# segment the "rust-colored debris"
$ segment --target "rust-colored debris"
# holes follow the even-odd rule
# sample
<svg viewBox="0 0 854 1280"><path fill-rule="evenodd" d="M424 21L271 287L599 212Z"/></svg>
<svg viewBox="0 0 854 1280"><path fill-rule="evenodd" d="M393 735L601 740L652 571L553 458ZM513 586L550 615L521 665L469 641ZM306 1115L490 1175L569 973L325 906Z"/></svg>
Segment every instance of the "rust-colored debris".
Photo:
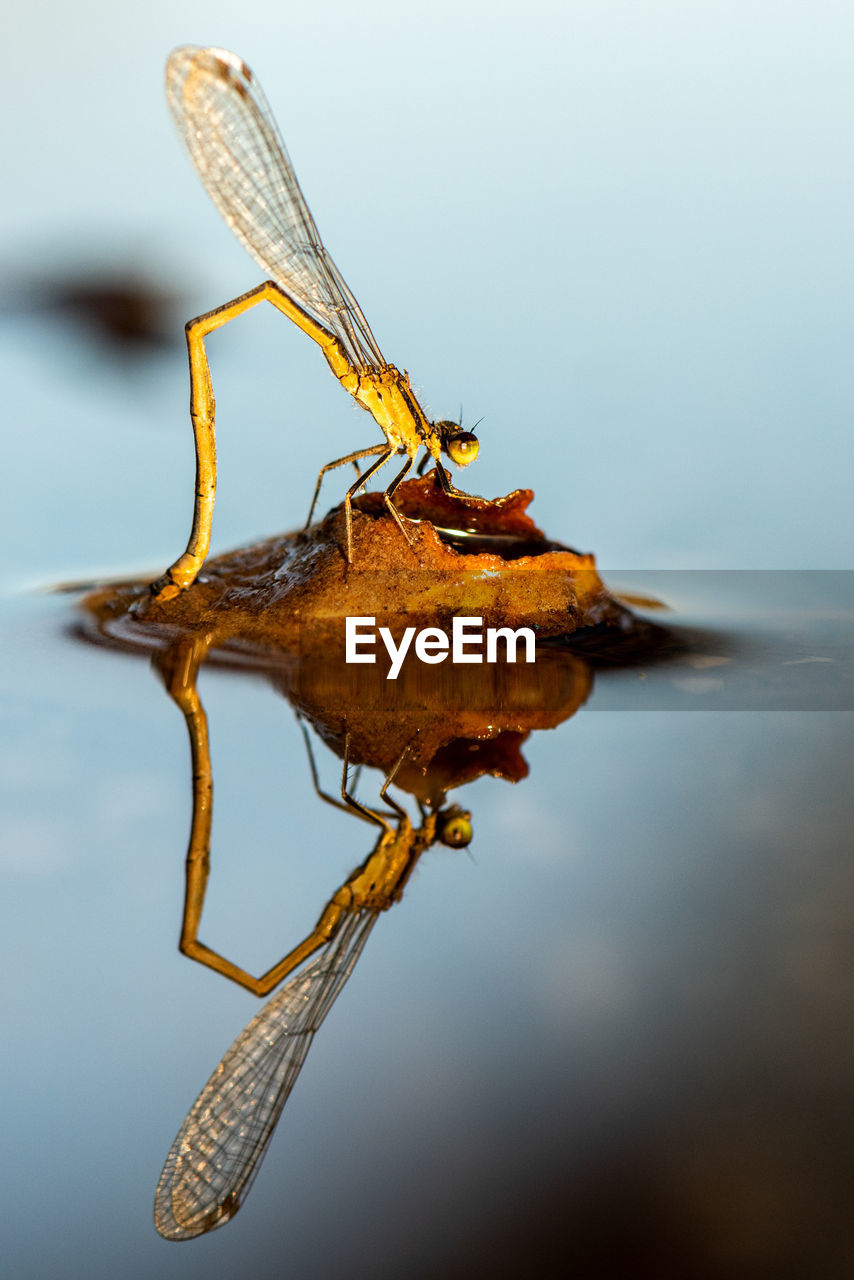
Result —
<svg viewBox="0 0 854 1280"><path fill-rule="evenodd" d="M345 525L342 505L306 530L282 535L207 561L195 583L175 599L155 604L146 586L134 584L94 591L84 603L104 635L133 647L168 648L179 636L204 635L206 648L244 656L253 664L265 655L273 664L285 655L312 652L344 657L344 629L346 617L372 617L397 636L405 626L450 628L455 615L480 617L484 627L532 627L539 638L554 638L604 624L623 630L632 615L605 590L593 558L549 541L525 512L533 494L522 489L495 500L445 494L432 473L401 485L394 496L397 508L407 519L409 546L377 493L365 494L353 502L353 562L348 566L344 558ZM433 680L440 668L427 668Z"/></svg>
<svg viewBox="0 0 854 1280"><path fill-rule="evenodd" d="M406 759L396 775L396 784L428 801L453 786L458 787L486 773L516 782L528 774L519 748L532 731L552 729L572 717L589 696L593 683L593 669L563 648L542 648L535 664L515 663L425 666L417 661L404 663L397 680L389 681L383 664L356 666L328 660L322 653L304 654L270 674L275 685L332 751L343 758L348 737L350 759L388 774L406 748ZM429 765L429 786L421 781Z"/></svg>

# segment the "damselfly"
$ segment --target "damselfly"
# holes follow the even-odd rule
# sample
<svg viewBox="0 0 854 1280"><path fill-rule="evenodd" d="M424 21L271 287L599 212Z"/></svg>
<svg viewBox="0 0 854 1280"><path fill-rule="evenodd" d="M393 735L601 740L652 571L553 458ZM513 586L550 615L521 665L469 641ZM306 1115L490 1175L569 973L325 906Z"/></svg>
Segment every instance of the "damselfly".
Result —
<svg viewBox="0 0 854 1280"><path fill-rule="evenodd" d="M372 852L330 899L313 930L282 962L258 980L196 940L207 875L207 847L198 859L188 854L188 889L181 949L258 994L263 994L303 964L233 1042L187 1115L169 1151L155 1193L154 1218L157 1231L168 1240L187 1240L215 1229L231 1219L244 1202L315 1035L354 968L379 914L397 901L421 854L438 842L459 850L472 840L471 814L455 805L427 809L419 802L421 825L415 828L405 809L387 793L404 759L406 750L386 778L378 796L392 811L369 808L348 791L349 735L345 745L340 801L321 789L308 735L303 727L314 788L321 799L382 829ZM206 742L199 744L198 760L208 769ZM191 735L199 728L188 718Z"/></svg>
<svg viewBox="0 0 854 1280"><path fill-rule="evenodd" d="M189 322L186 327L191 383L191 409L197 468L193 525L186 550L151 587L157 599L169 599L193 582L208 552L216 481L213 390L204 341L207 335L262 301L270 302L319 345L339 383L372 415L386 437L384 443L360 449L325 465L320 471L308 519L310 523L325 472L372 456L373 461L345 493L346 560L353 556L351 499L395 453L405 455L405 463L384 493L385 506L408 541L412 542L392 497L422 448L435 460L438 477L446 492L456 493L439 457L442 452L460 467L468 464L478 454L476 437L453 421L430 421L416 399L407 373L386 362L359 306L322 243L266 99L248 66L227 50L187 46L173 51L166 66L166 89L169 106L203 184L230 228L270 278L257 288Z"/></svg>

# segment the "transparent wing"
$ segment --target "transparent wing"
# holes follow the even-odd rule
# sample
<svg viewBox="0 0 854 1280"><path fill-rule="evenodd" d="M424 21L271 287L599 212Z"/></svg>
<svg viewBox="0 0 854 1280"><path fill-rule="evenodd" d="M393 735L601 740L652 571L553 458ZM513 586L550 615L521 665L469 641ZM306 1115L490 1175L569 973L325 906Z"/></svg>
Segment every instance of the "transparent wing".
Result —
<svg viewBox="0 0 854 1280"><path fill-rule="evenodd" d="M340 929L316 959L281 988L234 1041L195 1102L170 1149L155 1192L154 1217L157 1232L170 1240L185 1240L204 1234L231 1219L240 1207L257 1172L283 1108L300 1071L313 1038L355 965L378 914L366 911L348 915Z"/></svg>
<svg viewBox="0 0 854 1280"><path fill-rule="evenodd" d="M315 319L337 337L355 368L382 368L385 363L361 309L324 248L268 104L249 68L235 55L225 50L187 46L174 50L167 61L166 90L168 103L197 171L222 216L261 268Z"/></svg>

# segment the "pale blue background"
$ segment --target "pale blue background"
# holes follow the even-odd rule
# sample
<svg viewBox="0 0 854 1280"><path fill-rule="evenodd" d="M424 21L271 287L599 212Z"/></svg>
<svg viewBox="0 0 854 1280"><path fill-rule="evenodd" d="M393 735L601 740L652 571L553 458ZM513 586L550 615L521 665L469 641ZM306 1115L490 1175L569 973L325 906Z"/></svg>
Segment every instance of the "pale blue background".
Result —
<svg viewBox="0 0 854 1280"><path fill-rule="evenodd" d="M486 495L530 485L543 526L615 567L851 567L852 534L852 225L853 12L845 3L483 3L271 5L178 2L128 12L108 5L22 8L3 79L8 193L0 211L1 263L138 265L186 290L188 316L255 285L260 273L223 226L193 174L166 113L161 86L164 54L178 43L219 43L246 57L265 86L324 238L364 308L388 359L407 368L434 416L484 417L481 456L465 483ZM192 457L182 359L162 363L156 381L129 382L90 367L87 351L59 327L38 341L22 322L4 333L2 372L7 421L4 545L26 536L27 553L6 570L15 579L169 559L185 538ZM214 540L220 548L301 519L319 464L374 436L370 421L343 398L318 353L267 307L211 340L223 471ZM37 522L49 492L65 533L58 567L53 528ZM59 433L59 457L48 454L47 423ZM86 467L86 494L74 482L77 465Z"/></svg>

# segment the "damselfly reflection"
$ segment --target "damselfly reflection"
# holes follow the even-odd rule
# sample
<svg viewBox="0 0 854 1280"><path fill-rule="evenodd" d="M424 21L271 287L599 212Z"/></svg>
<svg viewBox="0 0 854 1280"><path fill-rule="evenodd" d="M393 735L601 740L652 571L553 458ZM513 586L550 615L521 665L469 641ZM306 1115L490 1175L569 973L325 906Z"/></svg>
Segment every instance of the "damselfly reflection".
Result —
<svg viewBox="0 0 854 1280"><path fill-rule="evenodd" d="M159 1235L175 1241L195 1238L225 1223L238 1211L250 1188L283 1108L303 1064L313 1038L357 960L376 919L375 911L350 911L343 926L321 955L275 995L237 1038L216 1068L190 1111L169 1151L155 1194L154 1221Z"/></svg>
<svg viewBox="0 0 854 1280"><path fill-rule="evenodd" d="M416 398L407 373L386 362L360 308L323 245L266 99L246 64L225 49L186 47L175 50L167 62L166 85L168 103L203 184L230 228L271 279L250 292L189 322L186 327L191 379L191 415L195 441L197 469L193 525L187 549L151 587L158 599L169 599L194 581L208 551L215 490L214 398L204 338L261 301L269 301L319 345L336 379L379 424L386 442L355 451L324 466L319 474L307 523L311 521L324 473L371 456L374 460L345 493L347 563L353 559L351 499L395 453L405 455L405 463L384 493L385 506L409 542L406 524L393 503L394 492L411 469L421 446L434 461L445 492L456 493L440 460L442 452L460 467L473 460L479 447L475 436L454 422L429 420Z"/></svg>
<svg viewBox="0 0 854 1280"><path fill-rule="evenodd" d="M186 952L260 994L269 990L322 946L320 954L287 982L235 1040L193 1105L168 1154L155 1195L154 1217L158 1233L171 1240L186 1240L205 1233L231 1219L244 1201L315 1035L353 969L379 913L397 900L421 853L438 841L458 849L468 844L472 834L470 814L457 806L425 808L420 802L421 825L415 828L407 812L387 792L405 756L387 776L379 795L389 810L372 809L357 800L348 788L349 741L345 748L340 801L321 789L308 735L304 731L315 791L325 801L382 829L372 853L330 900L311 934L268 974L258 981L217 954L185 947ZM204 891L194 893L188 880L185 932L196 933Z"/></svg>
<svg viewBox="0 0 854 1280"><path fill-rule="evenodd" d="M218 631L211 616L207 627L112 627L125 614L126 587L95 591L83 605L90 624L80 633L100 643L149 656L185 720L192 759L192 805L180 947L186 955L259 995L270 995L280 982L286 983L235 1042L191 1110L167 1159L156 1196L156 1224L167 1238L186 1239L222 1224L240 1208L314 1035L353 968L378 914L399 899L421 855L437 842L460 849L472 838L470 814L448 803L448 793L487 775L517 783L529 773L521 749L532 731L554 728L576 714L592 690L592 669L563 649L547 649L538 664L463 665L425 683L416 667L406 665L392 690L378 667L357 668L333 662L322 648L296 657L252 642L253 632ZM282 959L258 977L198 938L210 872L214 788L207 716L197 688L200 666L207 662L267 679L342 762L339 794L323 791L305 730L312 783L321 800L368 823L378 835L369 855L329 898L313 929ZM364 805L347 779L351 764L377 770L384 782L375 805ZM291 825L280 815L283 831Z"/></svg>

